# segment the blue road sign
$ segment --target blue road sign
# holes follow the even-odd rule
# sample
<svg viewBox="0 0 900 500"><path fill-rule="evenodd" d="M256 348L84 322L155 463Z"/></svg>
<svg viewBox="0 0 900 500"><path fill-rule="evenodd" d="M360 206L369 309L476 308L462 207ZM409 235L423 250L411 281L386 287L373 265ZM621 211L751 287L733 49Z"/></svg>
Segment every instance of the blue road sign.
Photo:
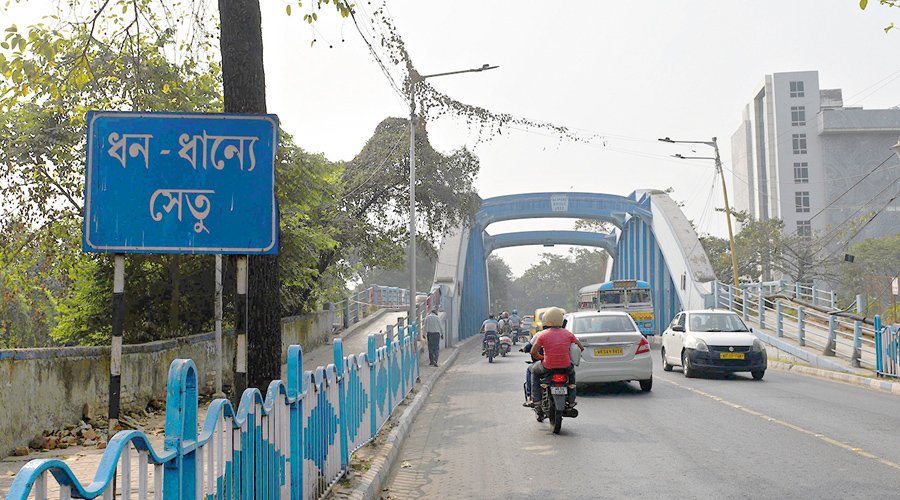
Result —
<svg viewBox="0 0 900 500"><path fill-rule="evenodd" d="M99 112L88 112L87 155L83 251L95 252L276 254L278 250L278 225L274 191L274 162L278 138L278 118L274 115Z"/></svg>

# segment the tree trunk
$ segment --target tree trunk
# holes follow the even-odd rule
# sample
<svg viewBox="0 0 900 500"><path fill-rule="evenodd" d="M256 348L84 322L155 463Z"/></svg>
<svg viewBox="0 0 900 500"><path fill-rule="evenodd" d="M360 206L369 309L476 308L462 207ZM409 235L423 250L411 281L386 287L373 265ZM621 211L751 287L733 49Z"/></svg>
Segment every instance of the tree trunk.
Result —
<svg viewBox="0 0 900 500"><path fill-rule="evenodd" d="M245 113L266 113L265 84L261 27L261 14L258 0L218 0L221 25L220 43L222 58L224 107L226 112ZM248 306L247 329L248 355L248 387L256 387L265 394L269 381L280 377L282 354L281 350L280 287L277 255L267 256L250 256L248 267Z"/></svg>

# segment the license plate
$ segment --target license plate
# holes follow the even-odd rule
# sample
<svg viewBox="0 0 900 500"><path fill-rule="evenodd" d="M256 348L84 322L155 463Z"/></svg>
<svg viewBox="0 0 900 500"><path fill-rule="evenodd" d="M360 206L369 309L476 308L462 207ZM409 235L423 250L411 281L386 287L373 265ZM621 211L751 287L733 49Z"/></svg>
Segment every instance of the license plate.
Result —
<svg viewBox="0 0 900 500"><path fill-rule="evenodd" d="M736 359L740 360L744 359L744 353L728 353L722 352L724 353L720 353L720 359Z"/></svg>
<svg viewBox="0 0 900 500"><path fill-rule="evenodd" d="M495 346L495 342L491 341L490 341L486 343L487 347L493 347Z"/></svg>
<svg viewBox="0 0 900 500"><path fill-rule="evenodd" d="M567 387L563 386L552 386L550 387L551 391L551 394L556 395L566 395L567 393Z"/></svg>
<svg viewBox="0 0 900 500"><path fill-rule="evenodd" d="M594 355L596 356L623 355L623 347L612 347L610 348L600 348L594 350Z"/></svg>

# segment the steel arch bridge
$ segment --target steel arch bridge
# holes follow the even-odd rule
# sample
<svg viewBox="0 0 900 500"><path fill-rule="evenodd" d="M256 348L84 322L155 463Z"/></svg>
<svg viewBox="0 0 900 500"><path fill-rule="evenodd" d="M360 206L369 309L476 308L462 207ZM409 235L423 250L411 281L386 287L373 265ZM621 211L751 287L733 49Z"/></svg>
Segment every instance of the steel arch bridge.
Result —
<svg viewBox="0 0 900 500"><path fill-rule="evenodd" d="M441 289L441 306L450 326L452 343L478 333L481 324L488 314L489 296L486 260L492 251L511 246L569 244L604 248L613 260L608 279L641 279L653 286L657 334L661 332L679 310L708 307L713 304L712 289L715 275L696 233L678 206L665 192L656 190L638 190L627 196L594 193L550 192L513 195L484 199L480 210L469 224L455 228L444 235L435 272L434 286ZM569 218L598 220L612 223L616 229L609 234L580 231L527 231L491 235L486 230L490 224L501 221L536 218ZM597 276L596 283L608 277Z"/></svg>

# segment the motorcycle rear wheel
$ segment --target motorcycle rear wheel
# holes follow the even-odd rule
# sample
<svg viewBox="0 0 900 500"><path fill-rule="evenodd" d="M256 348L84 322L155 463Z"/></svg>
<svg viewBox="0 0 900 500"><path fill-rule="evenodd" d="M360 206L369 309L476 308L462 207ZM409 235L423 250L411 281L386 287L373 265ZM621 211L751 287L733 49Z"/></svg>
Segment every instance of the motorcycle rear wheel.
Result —
<svg viewBox="0 0 900 500"><path fill-rule="evenodd" d="M562 418L562 412L555 410L555 406L551 401L550 416L553 434L559 434L561 430Z"/></svg>

